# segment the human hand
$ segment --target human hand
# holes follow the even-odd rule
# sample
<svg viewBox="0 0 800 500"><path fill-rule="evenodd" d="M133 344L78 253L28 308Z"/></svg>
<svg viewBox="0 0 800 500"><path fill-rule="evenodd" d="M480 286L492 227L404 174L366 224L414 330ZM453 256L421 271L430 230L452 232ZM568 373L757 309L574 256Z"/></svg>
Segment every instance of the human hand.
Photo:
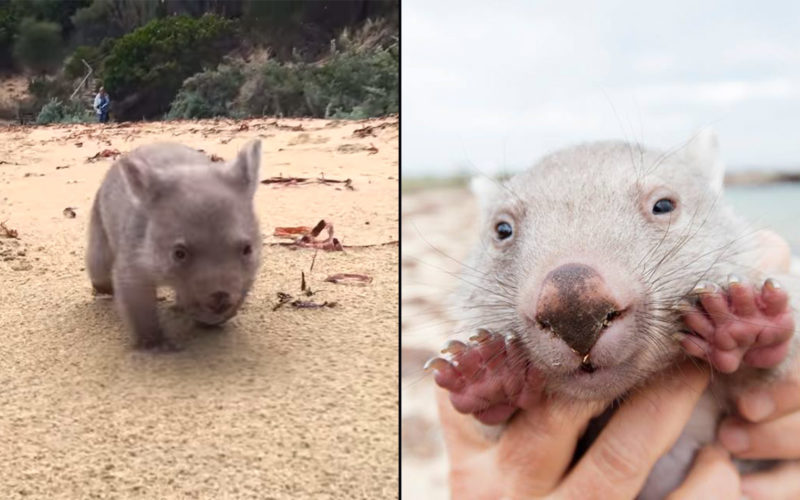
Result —
<svg viewBox="0 0 800 500"><path fill-rule="evenodd" d="M539 404L529 406L512 417L496 442L482 435L472 416L459 414L451 405L446 391L437 389L437 399L451 466L450 483L453 498L584 498L588 495L598 498L632 498L639 492L657 459L673 446L709 380L709 371L687 362L669 375L656 379L624 403L580 461L567 473L578 440L590 419L603 409L599 405L561 401L554 398L539 398ZM725 452L712 446L701 452L687 480L670 498L703 497L703 492L713 492L716 498L739 498L738 475Z"/></svg>
<svg viewBox="0 0 800 500"><path fill-rule="evenodd" d="M718 434L719 442L736 457L750 459L781 459L787 462L770 471L749 474L742 476L742 491L751 500L783 498L789 499L800 498L800 363L796 362L791 373L783 380L766 387L755 388L740 395L735 401L739 416L726 419L722 422Z"/></svg>

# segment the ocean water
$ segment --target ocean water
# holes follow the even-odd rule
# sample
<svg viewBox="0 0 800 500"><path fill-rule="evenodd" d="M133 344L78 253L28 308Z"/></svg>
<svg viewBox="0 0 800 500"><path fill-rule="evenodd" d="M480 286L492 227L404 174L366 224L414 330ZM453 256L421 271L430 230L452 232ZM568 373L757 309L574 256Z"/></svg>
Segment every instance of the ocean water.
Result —
<svg viewBox="0 0 800 500"><path fill-rule="evenodd" d="M725 196L740 216L746 217L758 227L763 227L772 229L788 240L795 256L800 256L800 183L783 183L759 186L734 186L726 188Z"/></svg>

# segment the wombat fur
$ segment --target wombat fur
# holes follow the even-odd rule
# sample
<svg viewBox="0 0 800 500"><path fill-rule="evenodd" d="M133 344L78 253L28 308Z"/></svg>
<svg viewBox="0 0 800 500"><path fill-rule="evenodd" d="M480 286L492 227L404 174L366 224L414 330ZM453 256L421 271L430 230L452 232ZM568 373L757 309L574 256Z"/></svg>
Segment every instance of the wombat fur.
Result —
<svg viewBox="0 0 800 500"><path fill-rule="evenodd" d="M156 288L164 284L174 289L178 306L200 323L211 325L220 324L235 315L253 283L260 259L261 236L252 200L259 182L261 142L254 139L243 146L235 160L227 164L214 163L203 153L180 144L158 143L139 147L116 161L109 170L94 200L90 222L87 267L91 282L97 293L113 293L123 319L134 335L137 346L143 348L171 348L159 324L156 307Z"/></svg>
<svg viewBox="0 0 800 500"><path fill-rule="evenodd" d="M685 329L679 304L700 281L726 284L729 274L737 274L753 284L761 284L766 277L775 277L788 290L793 311L799 310L797 278L773 273L765 277L755 266L759 253L753 230L721 200L723 168L718 156L716 135L704 130L682 147L665 153L622 142L601 142L579 145L547 156L531 169L502 183L485 180L472 182L482 211L481 240L467 262L463 286L458 295L460 331L472 332L481 327L520 340L531 363L545 375L547 391L578 399L614 402L685 356L675 334ZM611 355L617 362L603 378L574 377L575 361L566 359L553 338L524 321L521 311L537 300L531 294L554 266L575 260L585 262L618 278L623 288L638 296L641 306L630 320L631 329ZM658 462L641 494L641 498L662 498L681 483L699 447L714 440L717 424L723 414L731 412L730 396L752 384L765 383L785 371L797 352L795 335L787 360L772 371L743 367L731 375L716 374L675 447ZM666 197L676 199L679 211L666 222L652 218L649 211L655 200ZM498 242L495 231L500 220L513 224L514 236L509 242ZM742 469L757 467L761 464L740 462Z"/></svg>

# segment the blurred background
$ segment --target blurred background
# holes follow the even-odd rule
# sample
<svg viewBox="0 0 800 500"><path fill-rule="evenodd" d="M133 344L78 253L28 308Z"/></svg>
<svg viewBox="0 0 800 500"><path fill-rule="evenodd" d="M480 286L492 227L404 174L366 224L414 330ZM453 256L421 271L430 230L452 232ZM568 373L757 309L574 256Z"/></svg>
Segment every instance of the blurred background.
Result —
<svg viewBox="0 0 800 500"><path fill-rule="evenodd" d="M464 186L468 176L514 173L528 167L547 152L579 142L602 139L624 139L663 149L677 147L701 127L711 126L719 135L722 158L727 166L726 197L743 214L762 227L773 228L788 240L796 255L800 253L800 120L800 36L796 28L800 4L787 1L764 2L718 1L701 2L559 1L483 3L475 2L407 0L402 3L402 204L403 491L406 498L447 498L443 444L438 431L430 377L421 372L420 366L442 343L453 324L445 299L457 285L456 274L474 236L472 202Z"/></svg>

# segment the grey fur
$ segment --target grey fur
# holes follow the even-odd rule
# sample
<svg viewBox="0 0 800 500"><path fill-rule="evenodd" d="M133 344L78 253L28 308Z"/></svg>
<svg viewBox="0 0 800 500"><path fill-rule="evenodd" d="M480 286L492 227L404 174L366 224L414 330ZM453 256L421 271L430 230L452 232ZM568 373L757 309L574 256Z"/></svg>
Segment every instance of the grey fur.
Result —
<svg viewBox="0 0 800 500"><path fill-rule="evenodd" d="M163 334L156 312L156 286L166 285L175 289L177 303L200 323L219 324L235 315L253 283L260 259L261 236L253 205L253 197L258 184L261 144L256 140L245 144L234 161L223 165L214 163L197 150L177 144L161 143L142 146L117 160L108 172L95 198L90 222L87 267L91 282L99 293L113 293L123 319L135 336L137 347L170 346Z"/></svg>
<svg viewBox="0 0 800 500"><path fill-rule="evenodd" d="M721 201L723 167L717 156L716 135L704 131L680 149L667 153L620 142L603 142L580 145L547 156L531 169L499 184L483 180L472 183L481 209L481 240L470 257L457 300L460 305L460 332L483 328L521 339L531 362L546 374L546 390L578 399L612 401L622 397L685 356L675 336L683 328L678 304L701 280L724 284L732 272L760 284L765 277L753 267L758 254L754 231ZM526 308L537 299L531 294L549 270L566 261L588 262L617 276L644 301L631 322L634 332L609 355L619 362L612 376L593 386L576 383L569 375L579 361L566 355L560 340L525 320ZM775 370L742 369L729 376L717 375L675 447L658 462L640 498L662 498L681 482L699 446L713 440L720 415L730 411L730 396L750 384L762 383L782 372L796 354L796 341L786 362ZM649 218L647 211L662 196L677 197L679 209L667 224ZM798 311L797 279L772 274L788 289L794 311ZM515 232L510 241L498 241L493 228L501 221L512 223Z"/></svg>

